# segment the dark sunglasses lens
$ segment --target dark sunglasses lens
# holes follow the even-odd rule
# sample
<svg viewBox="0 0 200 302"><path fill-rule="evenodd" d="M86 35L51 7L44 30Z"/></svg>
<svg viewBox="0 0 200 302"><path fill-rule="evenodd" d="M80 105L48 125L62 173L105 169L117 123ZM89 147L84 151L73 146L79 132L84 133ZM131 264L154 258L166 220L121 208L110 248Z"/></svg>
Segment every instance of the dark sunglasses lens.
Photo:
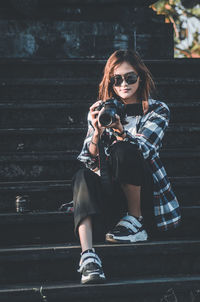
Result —
<svg viewBox="0 0 200 302"><path fill-rule="evenodd" d="M120 86L123 81L122 77L120 76L117 76L113 77L113 84L116 86Z"/></svg>
<svg viewBox="0 0 200 302"><path fill-rule="evenodd" d="M137 75L135 73L125 76L125 80L127 84L133 84L137 82L138 75Z"/></svg>
<svg viewBox="0 0 200 302"><path fill-rule="evenodd" d="M138 75L134 73L130 73L132 74L128 74L124 76L124 78L127 84L133 84L137 82ZM122 84L123 80L122 76L120 75L119 75L112 77L111 80L112 85L116 86L120 86Z"/></svg>

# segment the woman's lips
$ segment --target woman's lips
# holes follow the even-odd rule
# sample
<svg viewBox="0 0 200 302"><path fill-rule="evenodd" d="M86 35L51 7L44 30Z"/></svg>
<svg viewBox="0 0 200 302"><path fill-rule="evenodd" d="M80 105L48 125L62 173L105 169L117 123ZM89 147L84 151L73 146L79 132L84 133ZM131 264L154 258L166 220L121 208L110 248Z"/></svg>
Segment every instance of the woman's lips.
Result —
<svg viewBox="0 0 200 302"><path fill-rule="evenodd" d="M122 92L127 92L131 89L123 89Z"/></svg>

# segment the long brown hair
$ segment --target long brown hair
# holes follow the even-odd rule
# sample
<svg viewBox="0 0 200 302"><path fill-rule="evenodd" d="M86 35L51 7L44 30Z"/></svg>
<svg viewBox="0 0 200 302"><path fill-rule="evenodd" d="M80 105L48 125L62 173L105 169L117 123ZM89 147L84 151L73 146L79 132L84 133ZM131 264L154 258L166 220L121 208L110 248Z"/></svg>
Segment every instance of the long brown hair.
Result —
<svg viewBox="0 0 200 302"><path fill-rule="evenodd" d="M110 98L120 98L114 91L110 81L111 76L114 74L114 68L124 62L129 63L137 72L141 80L137 92L138 98L142 101L143 109L145 113L148 109L148 99L150 95L155 89L155 85L150 72L140 57L140 55L135 51L126 49L128 50L118 50L113 53L108 59L106 64L104 68L104 74L101 82L99 85L99 92L98 99L104 101Z"/></svg>

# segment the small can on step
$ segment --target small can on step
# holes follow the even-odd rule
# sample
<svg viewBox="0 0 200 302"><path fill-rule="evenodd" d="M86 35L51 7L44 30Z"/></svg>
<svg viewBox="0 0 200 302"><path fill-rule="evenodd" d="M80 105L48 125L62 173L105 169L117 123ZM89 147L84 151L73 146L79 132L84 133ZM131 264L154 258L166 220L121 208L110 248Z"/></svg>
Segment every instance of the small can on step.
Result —
<svg viewBox="0 0 200 302"><path fill-rule="evenodd" d="M16 212L19 213L25 213L30 212L30 199L28 195L20 195L16 196Z"/></svg>

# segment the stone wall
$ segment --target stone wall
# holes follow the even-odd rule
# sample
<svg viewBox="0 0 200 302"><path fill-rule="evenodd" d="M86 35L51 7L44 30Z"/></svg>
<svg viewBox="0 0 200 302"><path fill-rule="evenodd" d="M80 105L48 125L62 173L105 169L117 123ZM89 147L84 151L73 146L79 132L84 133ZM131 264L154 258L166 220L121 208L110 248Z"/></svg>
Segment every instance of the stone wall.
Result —
<svg viewBox="0 0 200 302"><path fill-rule="evenodd" d="M11 1L7 3L1 2L0 7L0 57L13 58L106 58L115 50L121 48L130 48L138 50L144 59L164 59L173 58L173 29L172 24L166 24L163 16L158 15L148 7L151 1L124 1L120 0L100 1L89 0L85 1L69 1L27 1L21 0L15 1Z"/></svg>

